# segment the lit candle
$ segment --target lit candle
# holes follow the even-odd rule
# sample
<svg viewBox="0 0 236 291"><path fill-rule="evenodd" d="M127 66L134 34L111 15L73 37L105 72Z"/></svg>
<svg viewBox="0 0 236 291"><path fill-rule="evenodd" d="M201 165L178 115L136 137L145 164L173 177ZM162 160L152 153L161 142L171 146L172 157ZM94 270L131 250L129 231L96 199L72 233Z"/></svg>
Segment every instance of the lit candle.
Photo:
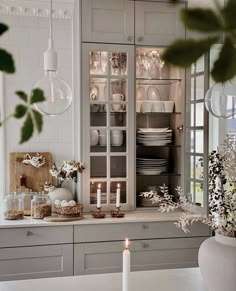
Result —
<svg viewBox="0 0 236 291"><path fill-rule="evenodd" d="M97 208L101 208L101 184L98 184L97 193Z"/></svg>
<svg viewBox="0 0 236 291"><path fill-rule="evenodd" d="M128 248L129 246L129 242L127 238L126 237L125 244L125 250L123 252L123 291L129 291L129 283L130 265L130 252Z"/></svg>
<svg viewBox="0 0 236 291"><path fill-rule="evenodd" d="M116 195L116 206L117 208L120 207L120 185L118 182L117 186Z"/></svg>

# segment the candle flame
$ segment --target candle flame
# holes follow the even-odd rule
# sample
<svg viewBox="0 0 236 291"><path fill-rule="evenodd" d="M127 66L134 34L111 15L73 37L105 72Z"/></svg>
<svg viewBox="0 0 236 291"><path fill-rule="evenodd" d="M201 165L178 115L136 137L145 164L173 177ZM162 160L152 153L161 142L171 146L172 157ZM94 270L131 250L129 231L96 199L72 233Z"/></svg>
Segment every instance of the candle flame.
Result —
<svg viewBox="0 0 236 291"><path fill-rule="evenodd" d="M120 188L120 184L118 182L117 187L118 188Z"/></svg>
<svg viewBox="0 0 236 291"><path fill-rule="evenodd" d="M129 241L127 237L125 240L125 248L128 249L129 245Z"/></svg>
<svg viewBox="0 0 236 291"><path fill-rule="evenodd" d="M99 183L98 185L98 189L101 189L101 184Z"/></svg>

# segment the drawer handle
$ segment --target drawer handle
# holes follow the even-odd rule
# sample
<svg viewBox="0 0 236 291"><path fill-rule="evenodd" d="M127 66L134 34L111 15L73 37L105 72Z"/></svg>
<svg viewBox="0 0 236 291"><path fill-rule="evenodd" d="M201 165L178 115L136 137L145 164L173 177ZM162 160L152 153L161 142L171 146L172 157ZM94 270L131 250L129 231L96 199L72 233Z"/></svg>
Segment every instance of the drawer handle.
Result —
<svg viewBox="0 0 236 291"><path fill-rule="evenodd" d="M149 244L145 243L142 243L142 248L149 248Z"/></svg>
<svg viewBox="0 0 236 291"><path fill-rule="evenodd" d="M128 36L128 41L132 41L133 40L133 36Z"/></svg>
<svg viewBox="0 0 236 291"><path fill-rule="evenodd" d="M26 235L28 236L32 236L33 234L33 232L29 231L27 231Z"/></svg>
<svg viewBox="0 0 236 291"><path fill-rule="evenodd" d="M143 41L143 37L139 37L137 38L138 42L142 42Z"/></svg>
<svg viewBox="0 0 236 291"><path fill-rule="evenodd" d="M142 230L143 228L144 230L149 228L148 225L143 224L142 226Z"/></svg>

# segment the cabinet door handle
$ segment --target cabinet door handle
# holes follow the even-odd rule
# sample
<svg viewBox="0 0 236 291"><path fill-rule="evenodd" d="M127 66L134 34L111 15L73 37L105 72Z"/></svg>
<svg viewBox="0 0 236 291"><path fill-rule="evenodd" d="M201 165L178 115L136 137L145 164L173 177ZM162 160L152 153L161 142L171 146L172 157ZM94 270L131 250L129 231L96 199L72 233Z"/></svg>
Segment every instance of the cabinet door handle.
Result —
<svg viewBox="0 0 236 291"><path fill-rule="evenodd" d="M29 231L27 231L26 235L28 236L32 236L33 234L33 232Z"/></svg>
<svg viewBox="0 0 236 291"><path fill-rule="evenodd" d="M133 36L128 36L128 41L132 41L133 40Z"/></svg>
<svg viewBox="0 0 236 291"><path fill-rule="evenodd" d="M177 129L179 132L183 132L184 130L184 126L183 125L179 125L177 128Z"/></svg>
<svg viewBox="0 0 236 291"><path fill-rule="evenodd" d="M143 228L144 230L149 228L148 225L143 224L142 226L142 230Z"/></svg>
<svg viewBox="0 0 236 291"><path fill-rule="evenodd" d="M149 244L145 243L142 243L142 248L149 248Z"/></svg>
<svg viewBox="0 0 236 291"><path fill-rule="evenodd" d="M143 41L143 37L139 37L137 38L138 42L142 42Z"/></svg>

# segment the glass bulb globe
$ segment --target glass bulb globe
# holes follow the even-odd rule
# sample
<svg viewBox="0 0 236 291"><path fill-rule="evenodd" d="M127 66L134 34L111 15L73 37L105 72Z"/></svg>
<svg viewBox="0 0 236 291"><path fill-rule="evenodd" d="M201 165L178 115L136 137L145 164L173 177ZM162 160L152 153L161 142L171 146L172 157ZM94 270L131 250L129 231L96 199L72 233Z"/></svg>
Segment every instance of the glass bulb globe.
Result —
<svg viewBox="0 0 236 291"><path fill-rule="evenodd" d="M205 99L205 106L209 113L218 118L223 118L225 119L234 116L236 112L236 87L231 81L221 84L222 83L217 83L210 87L206 94Z"/></svg>
<svg viewBox="0 0 236 291"><path fill-rule="evenodd" d="M35 103L35 108L43 114L50 116L58 115L64 113L70 106L72 102L72 92L70 88L66 82L59 77L57 71L45 71L44 78L36 83L34 87L43 90L46 100L43 102Z"/></svg>

